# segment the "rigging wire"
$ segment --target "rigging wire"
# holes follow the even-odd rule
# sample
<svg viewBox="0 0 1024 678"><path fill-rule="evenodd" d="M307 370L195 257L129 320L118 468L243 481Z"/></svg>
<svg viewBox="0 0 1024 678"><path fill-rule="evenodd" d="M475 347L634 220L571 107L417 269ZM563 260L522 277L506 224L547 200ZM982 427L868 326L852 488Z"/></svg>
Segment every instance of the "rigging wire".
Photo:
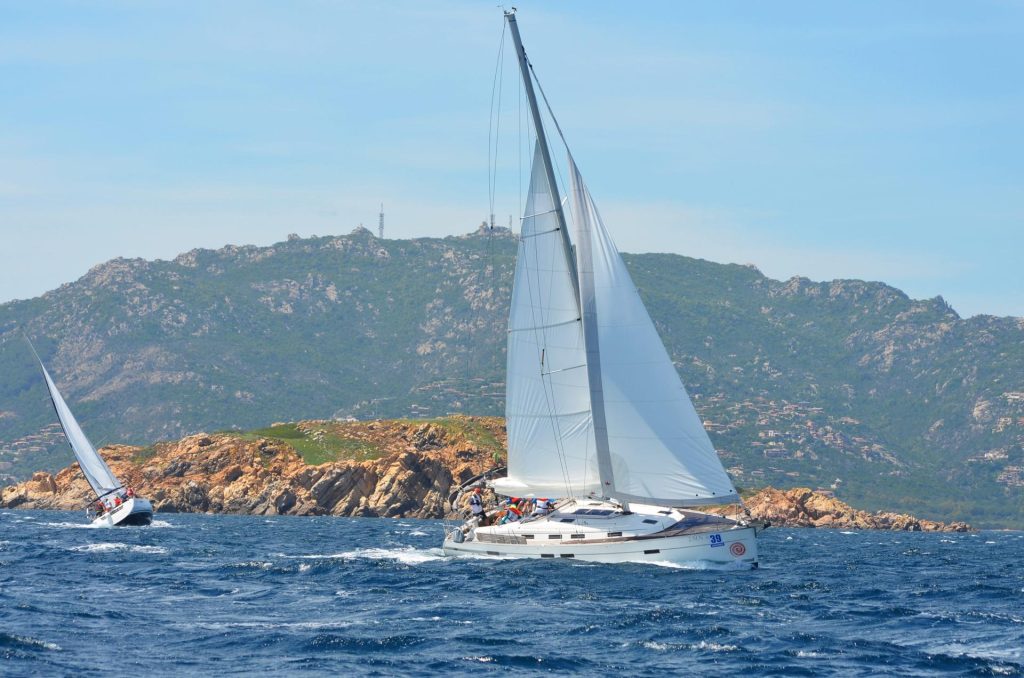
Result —
<svg viewBox="0 0 1024 678"><path fill-rule="evenodd" d="M489 206L488 223L489 229L493 229L494 223L495 198L497 179L498 141L500 132L501 110L501 102L503 86L505 38L508 29L507 22L503 22L503 28L500 40L492 86L488 135L488 190Z"/></svg>
<svg viewBox="0 0 1024 678"><path fill-rule="evenodd" d="M504 66L505 38L508 29L504 20L495 61L495 68L492 81L488 131L488 198L489 208L488 217L482 229L487 240L482 248L476 279L480 292L493 292L496 268L493 236L498 154L500 138L500 129ZM470 379L482 370L483 359L476 355L474 348L470 348L466 357L466 378ZM476 314L471 316L470 333L482 325L487 303L478 303L476 309ZM492 400L495 395L482 392L480 397L486 400ZM472 347L477 346L479 342L473 342Z"/></svg>

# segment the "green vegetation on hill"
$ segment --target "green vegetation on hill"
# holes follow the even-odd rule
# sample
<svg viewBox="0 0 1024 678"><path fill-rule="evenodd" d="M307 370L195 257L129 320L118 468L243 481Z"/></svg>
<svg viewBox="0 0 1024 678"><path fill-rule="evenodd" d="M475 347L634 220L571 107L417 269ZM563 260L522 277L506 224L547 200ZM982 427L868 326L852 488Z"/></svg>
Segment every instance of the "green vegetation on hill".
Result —
<svg viewBox="0 0 1024 678"><path fill-rule="evenodd" d="M293 423L288 423L241 433L241 437L248 439L266 438L277 441L294 449L307 464L316 465L343 460L362 461L379 458L385 451L371 442L362 439L345 437L331 431L329 426L321 426L304 429Z"/></svg>
<svg viewBox="0 0 1024 678"><path fill-rule="evenodd" d="M31 336L93 442L151 443L202 430L253 429L269 422L339 417L424 419L454 412L496 416L503 411L505 330L516 244L506 230L445 239L378 240L363 228L345 237L297 238L268 247L233 247L189 252L172 261L113 260L41 298L0 305L0 474L23 477L35 469L60 467L71 461L21 331ZM916 301L886 284L858 281L770 280L752 267L719 264L668 254L626 255L636 283L727 468L742 487L835 486L839 497L866 508L895 508L929 518L967 520L977 525L1024 525L1024 320L983 316L963 320L940 298ZM292 446L311 463L375 454L354 442L275 428L261 433Z"/></svg>

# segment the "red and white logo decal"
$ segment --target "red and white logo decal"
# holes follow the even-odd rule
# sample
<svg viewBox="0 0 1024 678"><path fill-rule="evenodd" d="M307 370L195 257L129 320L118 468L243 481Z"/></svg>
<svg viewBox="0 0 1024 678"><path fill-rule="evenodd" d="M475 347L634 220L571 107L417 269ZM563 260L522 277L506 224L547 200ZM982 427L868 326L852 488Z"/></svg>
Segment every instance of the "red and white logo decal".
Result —
<svg viewBox="0 0 1024 678"><path fill-rule="evenodd" d="M746 549L745 545L741 542L734 542L730 545L729 549L732 555L737 558L742 556L746 553Z"/></svg>

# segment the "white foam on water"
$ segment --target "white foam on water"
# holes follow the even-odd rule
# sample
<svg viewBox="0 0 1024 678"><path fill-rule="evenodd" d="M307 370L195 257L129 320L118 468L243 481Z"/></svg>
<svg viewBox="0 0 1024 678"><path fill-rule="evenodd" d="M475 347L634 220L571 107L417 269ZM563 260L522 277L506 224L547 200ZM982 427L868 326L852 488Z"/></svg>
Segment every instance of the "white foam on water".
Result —
<svg viewBox="0 0 1024 678"><path fill-rule="evenodd" d="M293 555L278 553L271 556L293 559L312 559L345 560L367 559L374 560L394 560L407 564L418 564L447 559L443 552L440 548L418 549L411 547L393 549L379 548L365 548L330 554L315 554Z"/></svg>
<svg viewBox="0 0 1024 678"><path fill-rule="evenodd" d="M418 564L448 559L440 548L421 549L409 548L392 549L374 548L357 549L332 556L337 558L348 559L395 560L404 564Z"/></svg>
<svg viewBox="0 0 1024 678"><path fill-rule="evenodd" d="M675 643L665 643L654 641L645 641L640 644L645 648L661 652L672 650L679 650L684 649L717 652L734 652L739 650L738 646L729 644L722 644L703 640L698 643L683 645Z"/></svg>
<svg viewBox="0 0 1024 678"><path fill-rule="evenodd" d="M691 649L702 650L708 650L716 652L733 652L739 650L738 646L729 644L721 644L702 640L698 643L690 646Z"/></svg>
<svg viewBox="0 0 1024 678"><path fill-rule="evenodd" d="M798 650L795 657L802 658L826 658L827 655L813 651Z"/></svg>
<svg viewBox="0 0 1024 678"><path fill-rule="evenodd" d="M853 535L858 534L858 532L852 531L840 531L840 534L849 535Z"/></svg>
<svg viewBox="0 0 1024 678"><path fill-rule="evenodd" d="M1009 647L999 642L990 642L983 641L972 644L965 642L954 642L933 647L927 648L931 654L943 654L958 657L966 657L993 662L1007 661L1020 662L1024 657L1024 649L1017 647Z"/></svg>
<svg viewBox="0 0 1024 678"><path fill-rule="evenodd" d="M410 531L409 536L429 536L429 533L419 530L415 530L411 532Z"/></svg>
<svg viewBox="0 0 1024 678"><path fill-rule="evenodd" d="M125 551L139 553L167 554L168 550L162 546L142 545L132 545L121 543L113 543L102 542L98 543L83 545L72 547L68 550L75 552L90 553L101 553Z"/></svg>
<svg viewBox="0 0 1024 678"><path fill-rule="evenodd" d="M725 571L746 570L751 569L749 565L740 561L735 561L731 563L722 563L700 560L682 562L664 561L634 560L626 561L631 564L653 565L670 569L686 570L691 571Z"/></svg>
<svg viewBox="0 0 1024 678"><path fill-rule="evenodd" d="M44 526L65 529L105 529L112 526L103 524L97 525L90 522L84 523L58 522L48 522L43 524Z"/></svg>
<svg viewBox="0 0 1024 678"><path fill-rule="evenodd" d="M173 626L186 626L190 628L199 628L212 631L220 631L236 629L265 630L280 630L285 629L312 630L316 631L320 630L341 629L361 624L362 622L347 620L324 620L320 621L288 622L282 621L250 621L228 622L189 622L185 624L173 624Z"/></svg>
<svg viewBox="0 0 1024 678"><path fill-rule="evenodd" d="M19 642L24 644L43 648L44 649L55 651L60 651L63 649L58 644L26 636L12 635L10 637Z"/></svg>

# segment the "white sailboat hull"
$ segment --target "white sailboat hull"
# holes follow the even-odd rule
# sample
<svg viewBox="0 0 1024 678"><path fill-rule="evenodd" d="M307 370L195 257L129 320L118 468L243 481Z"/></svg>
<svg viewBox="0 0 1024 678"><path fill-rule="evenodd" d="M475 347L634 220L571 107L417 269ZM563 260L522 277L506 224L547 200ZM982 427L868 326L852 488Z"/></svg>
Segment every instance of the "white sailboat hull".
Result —
<svg viewBox="0 0 1024 678"><path fill-rule="evenodd" d="M451 556L487 556L509 558L571 559L607 563L645 562L744 569L758 568L758 552L755 527L705 513L650 506L634 507L631 514L615 513L609 504L584 503L561 508L552 515L499 526L475 527L473 522L449 532L443 544L444 553ZM580 508L591 511L608 511L609 515L582 515L576 512Z"/></svg>
<svg viewBox="0 0 1024 678"><path fill-rule="evenodd" d="M93 519L92 524L97 527L130 526L148 525L152 522L153 512L152 504L148 500L138 497L131 497L118 506Z"/></svg>

